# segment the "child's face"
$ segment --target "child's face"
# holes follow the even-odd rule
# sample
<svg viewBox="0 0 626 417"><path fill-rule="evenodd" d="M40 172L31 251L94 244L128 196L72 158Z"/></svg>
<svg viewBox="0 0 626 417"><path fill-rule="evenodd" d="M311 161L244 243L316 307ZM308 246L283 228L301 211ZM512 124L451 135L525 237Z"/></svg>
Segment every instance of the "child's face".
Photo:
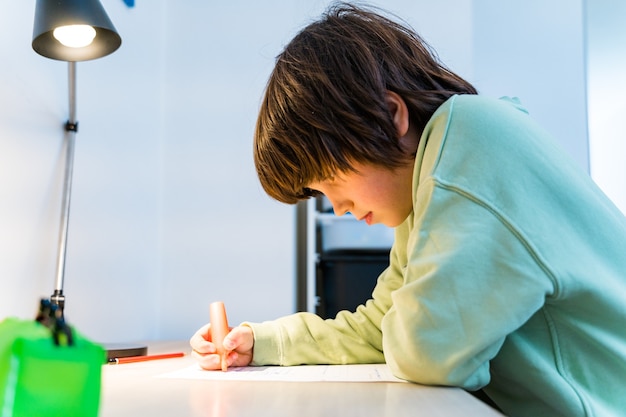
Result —
<svg viewBox="0 0 626 417"><path fill-rule="evenodd" d="M309 184L306 187L320 192L329 199L337 215L342 215L349 211L359 220L364 220L369 225L380 223L390 227L401 225L413 210L412 197L412 184L414 160L408 158L407 163L397 168L392 169L371 164L353 163L354 172L341 173L332 179ZM419 136L410 122L408 109L405 102L397 93L388 91L386 97L387 104L395 126L397 130L399 144L408 155L415 155L419 140Z"/></svg>
<svg viewBox="0 0 626 417"><path fill-rule="evenodd" d="M395 227L401 224L412 211L412 188L413 164L408 164L393 170L373 165L355 164L356 172L343 173L330 180L308 184L308 188L318 191L325 195L333 205L334 213L340 216L350 211L358 220L364 220L369 225L381 223L389 227Z"/></svg>

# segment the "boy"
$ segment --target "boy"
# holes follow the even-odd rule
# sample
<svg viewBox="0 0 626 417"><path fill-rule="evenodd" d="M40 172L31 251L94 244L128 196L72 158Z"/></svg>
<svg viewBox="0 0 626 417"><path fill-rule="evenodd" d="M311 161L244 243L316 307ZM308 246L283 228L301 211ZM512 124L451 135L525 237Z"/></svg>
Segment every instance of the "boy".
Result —
<svg viewBox="0 0 626 417"><path fill-rule="evenodd" d="M483 390L500 409L510 416L617 416L626 412L626 397L622 389L626 365L626 219L586 175L578 170L514 100L482 98L470 84L445 68L412 30L373 12L345 4L336 6L297 35L278 57L260 110L255 137L255 163L261 183L270 196L288 204L323 193L339 215L349 212L369 224L382 223L396 230L388 268L381 274L371 299L353 312L343 311L330 321L309 313L299 313L261 324L246 323L233 329L223 342L230 366L386 362L397 376L416 383L462 387L470 391ZM190 339L195 356L203 368L217 369L221 366L205 325Z"/></svg>

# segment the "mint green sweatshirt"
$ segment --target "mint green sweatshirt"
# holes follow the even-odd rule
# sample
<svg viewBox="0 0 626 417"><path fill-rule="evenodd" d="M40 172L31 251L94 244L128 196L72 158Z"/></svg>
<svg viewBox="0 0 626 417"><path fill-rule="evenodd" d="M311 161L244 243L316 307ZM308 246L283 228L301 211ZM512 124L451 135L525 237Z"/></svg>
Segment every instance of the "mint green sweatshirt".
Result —
<svg viewBox="0 0 626 417"><path fill-rule="evenodd" d="M452 97L437 110L423 131L416 157L413 183L414 211L396 230L388 268L381 274L371 299L353 312L340 312L335 319L323 320L312 313L300 313L258 324L250 324L255 334L254 364L290 365L320 363L336 364L386 362L397 377L422 384L456 386L471 390L482 389L509 416L626 416L626 219L588 176L574 165L516 102L469 95Z"/></svg>

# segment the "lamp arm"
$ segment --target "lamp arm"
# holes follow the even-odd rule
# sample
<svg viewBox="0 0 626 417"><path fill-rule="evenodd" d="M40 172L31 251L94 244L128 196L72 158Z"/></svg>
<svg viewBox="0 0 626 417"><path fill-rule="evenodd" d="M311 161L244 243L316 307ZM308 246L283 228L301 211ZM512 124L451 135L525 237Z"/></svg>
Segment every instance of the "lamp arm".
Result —
<svg viewBox="0 0 626 417"><path fill-rule="evenodd" d="M66 157L62 203L58 246L57 267L57 271L54 291L51 297L51 302L59 307L62 314L65 304L65 297L63 293L68 230L73 170L75 139L78 128L78 123L76 119L76 62L68 62L69 107L69 118L65 125Z"/></svg>

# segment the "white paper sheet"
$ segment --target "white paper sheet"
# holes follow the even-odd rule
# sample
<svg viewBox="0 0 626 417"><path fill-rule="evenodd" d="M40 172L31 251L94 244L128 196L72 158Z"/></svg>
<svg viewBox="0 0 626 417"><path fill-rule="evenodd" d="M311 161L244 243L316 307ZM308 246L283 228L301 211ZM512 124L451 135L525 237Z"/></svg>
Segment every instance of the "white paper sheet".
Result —
<svg viewBox="0 0 626 417"><path fill-rule="evenodd" d="M227 372L202 370L197 364L179 370L159 375L162 378L220 380L243 381L273 381L316 382L320 381L329 382L406 382L393 376L386 364L340 365L314 365L292 366L283 367L279 366L239 367L229 368Z"/></svg>

